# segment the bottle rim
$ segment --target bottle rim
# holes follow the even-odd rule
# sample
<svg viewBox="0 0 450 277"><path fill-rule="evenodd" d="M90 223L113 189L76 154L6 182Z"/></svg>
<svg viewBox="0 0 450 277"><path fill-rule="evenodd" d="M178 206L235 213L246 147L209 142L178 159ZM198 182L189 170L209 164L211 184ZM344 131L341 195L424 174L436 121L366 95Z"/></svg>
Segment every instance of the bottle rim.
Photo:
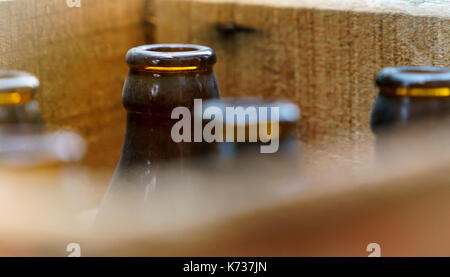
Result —
<svg viewBox="0 0 450 277"><path fill-rule="evenodd" d="M441 87L450 86L450 68L440 67L409 66L403 67L388 67L381 70L376 79L376 83L380 86L403 87Z"/></svg>
<svg viewBox="0 0 450 277"><path fill-rule="evenodd" d="M14 90L19 88L24 89L28 89L33 90L39 87L39 80L33 75L29 73L20 71L8 70L0 70L0 93L9 92L10 90Z"/></svg>
<svg viewBox="0 0 450 277"><path fill-rule="evenodd" d="M185 44L171 43L169 44L152 44L135 47L129 50L126 57L126 60L131 69L134 69L146 71L171 72L190 71L209 69L212 65L216 63L216 55L213 49L207 46L192 44Z"/></svg>

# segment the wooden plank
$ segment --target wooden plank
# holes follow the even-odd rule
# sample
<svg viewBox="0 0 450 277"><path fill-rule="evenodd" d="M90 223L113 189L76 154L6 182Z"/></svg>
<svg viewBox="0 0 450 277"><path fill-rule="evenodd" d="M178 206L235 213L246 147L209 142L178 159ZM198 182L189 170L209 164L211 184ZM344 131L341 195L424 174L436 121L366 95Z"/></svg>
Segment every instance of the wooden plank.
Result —
<svg viewBox="0 0 450 277"><path fill-rule="evenodd" d="M450 66L450 11L448 1L394 1L382 0L376 1L336 0L318 1L308 0L294 1L244 0L234 1L212 0L152 0L155 15L149 19L155 27L155 41L160 42L184 42L204 44L213 47L218 55L218 63L215 68L223 96L264 96L285 97L298 103L302 110L303 117L300 128L302 139L317 149L339 141L348 140L348 150L354 152L353 160L358 163L371 153L372 138L369 129L370 111L377 92L374 83L374 76L383 67L401 65L421 65ZM217 31L216 24L223 22L232 22L255 32L240 32L224 35Z"/></svg>
<svg viewBox="0 0 450 277"><path fill-rule="evenodd" d="M117 226L104 232L86 232L92 221L80 221L71 208L69 199L78 201L97 197L93 192L62 194L58 185L50 187L43 177L37 179L41 184L36 186L36 172L21 173L22 186L17 184L17 174L7 170L0 171L5 193L0 194L0 208L15 211L0 214L0 256L23 255L45 255L66 256L65 247L69 241L82 244L82 255L105 256L367 256L366 247L369 243L378 243L381 247L381 256L448 256L450 245L447 235L450 230L449 212L450 206L449 198L450 140L442 139L450 136L448 123L444 122L434 133L421 128L397 136L391 151L380 156L380 160L371 168L360 172L358 177L349 177L345 170L330 170L330 163L324 162L317 170L317 176L305 178L303 171L286 183L279 183L273 187L245 182L245 178L236 184L231 184L229 180L201 172L196 172L204 177L203 182L188 185L185 181L174 178L161 198L154 196L151 209L142 209L143 216L152 214L144 228L123 223L129 216L127 209L118 211L116 217ZM248 178L255 178L254 172L248 172Z"/></svg>
<svg viewBox="0 0 450 277"><path fill-rule="evenodd" d="M160 213L161 221L155 218L156 225L135 236L134 242L128 237L115 249L105 240L94 253L101 255L123 255L204 256L368 256L367 244L378 243L381 247L381 256L448 256L450 245L447 235L450 229L449 214L450 203L448 199L450 195L449 179L450 157L450 141L445 139L450 136L448 125L444 119L440 125L435 125L433 129L420 127L396 134L390 138L389 151L379 153L377 162L371 168L361 171L359 176L349 177L345 170L330 171L329 160L317 168L318 175L313 178L305 178L304 174L292 179L292 184L280 184L266 191L259 186L258 196L263 204L259 206L251 196L256 190L248 190L249 194L236 195L231 185L224 180L222 194L210 193L210 198L199 196L198 201L192 201L199 206L197 212L184 210L183 215L177 214L176 220L162 221L170 217L166 214L177 210L172 203L182 206L187 194L181 195L167 206L175 209L162 209ZM243 201L248 203L248 207L233 215L231 207L242 206ZM219 205L224 199L228 199L229 205ZM287 197L278 197L283 190ZM271 194L269 198L264 198L265 193ZM254 178L250 172L248 178ZM212 184L203 184L208 188Z"/></svg>
<svg viewBox="0 0 450 277"><path fill-rule="evenodd" d="M28 71L38 76L43 87L37 97L45 119L49 125L74 129L87 139L89 149L85 163L94 166L106 166L111 168L117 163L123 137L125 122L125 113L121 103L121 91L128 69L124 59L128 49L136 45L145 44L147 36L143 27L145 0L81 0L81 8L69 8L64 0L18 0L10 2L0 2L0 68Z"/></svg>

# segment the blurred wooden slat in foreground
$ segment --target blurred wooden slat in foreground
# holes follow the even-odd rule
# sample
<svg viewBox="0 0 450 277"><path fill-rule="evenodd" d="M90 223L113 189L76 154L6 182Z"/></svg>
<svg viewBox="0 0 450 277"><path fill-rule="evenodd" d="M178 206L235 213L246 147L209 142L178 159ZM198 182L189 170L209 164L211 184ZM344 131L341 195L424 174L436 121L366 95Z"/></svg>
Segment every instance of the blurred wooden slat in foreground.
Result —
<svg viewBox="0 0 450 277"><path fill-rule="evenodd" d="M359 172L357 176L349 176L345 168L332 171L324 161L321 166L293 178L291 182L273 187L249 187L236 196L236 184L230 184L225 177L221 183L213 183L219 190L210 190L212 184L206 180L189 190L182 179L166 185L170 193L158 201L149 224L143 228L121 223L127 214L117 212L117 226L94 232L87 228L93 222L82 218L68 208L67 200L56 195L57 191L11 186L3 186L9 192L0 203L1 210L15 211L10 213L2 213L0 219L1 255L66 255L65 248L68 242L80 243L84 255L119 256L282 256L367 256L366 245L374 242L380 244L382 256L437 256L450 254L450 241L447 237L450 227L450 140L444 139L450 136L450 130L427 132L419 130L397 136L389 152L379 155L372 168ZM238 186L246 186L245 177ZM252 173L246 178L255 178Z"/></svg>

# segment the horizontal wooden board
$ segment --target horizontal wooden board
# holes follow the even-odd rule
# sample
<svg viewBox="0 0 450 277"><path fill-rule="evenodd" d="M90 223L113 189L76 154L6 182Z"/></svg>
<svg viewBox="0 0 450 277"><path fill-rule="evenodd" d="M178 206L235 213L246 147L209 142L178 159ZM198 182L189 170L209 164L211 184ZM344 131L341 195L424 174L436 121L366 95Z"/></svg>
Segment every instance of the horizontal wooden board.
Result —
<svg viewBox="0 0 450 277"><path fill-rule="evenodd" d="M21 173L22 186L17 184L17 176L9 171L0 170L0 175L5 193L0 194L0 208L14 210L14 213L0 213L0 255L33 256L45 255L66 256L65 247L69 241L81 243L83 256L315 256L368 256L367 247L370 243L378 243L381 247L381 256L445 256L449 253L450 243L446 236L450 230L449 214L450 202L449 172L450 166L450 140L442 139L450 136L448 125L445 121L443 127L432 132L428 129L418 129L402 134L391 142L392 150L379 156L378 162L370 168L359 172L359 176L350 176L345 168L334 170L330 160L323 162L314 176L300 172L294 178L283 178L275 185L254 183L255 173L247 171L247 175L235 174L243 178L232 183L228 178L217 178L214 173L194 172L186 173L190 180L198 180L196 173L205 177L199 182L187 182L185 177L173 179L157 189L151 197L152 207L143 205L133 216L142 213L147 219L148 226L134 225L128 221L130 214L126 207L115 212L115 226L104 231L88 232L95 216L95 209L77 216L71 206L94 200L98 195L88 184L81 185L69 193L44 181L55 177L55 172L40 172L49 174L48 179L42 178L36 183L36 172ZM69 181L73 179L78 180L80 175L67 175ZM273 174L280 174L275 169Z"/></svg>

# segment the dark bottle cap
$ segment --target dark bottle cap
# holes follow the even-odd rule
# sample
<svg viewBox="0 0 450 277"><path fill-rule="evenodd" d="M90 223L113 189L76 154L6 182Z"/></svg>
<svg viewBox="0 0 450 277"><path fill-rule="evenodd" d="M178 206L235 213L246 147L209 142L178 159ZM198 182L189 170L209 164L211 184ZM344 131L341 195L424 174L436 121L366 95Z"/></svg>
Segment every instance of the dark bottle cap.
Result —
<svg viewBox="0 0 450 277"><path fill-rule="evenodd" d="M131 69L147 71L168 72L191 71L201 70L207 68L211 68L212 65L216 63L216 55L213 49L205 46L192 44L154 44L150 45L145 45L133 48L127 52L126 60Z"/></svg>
<svg viewBox="0 0 450 277"><path fill-rule="evenodd" d="M410 67L391 67L385 68L380 72L376 78L376 83L380 88L380 94L391 95L419 97L446 97L450 96L450 68L434 67L420 67L412 66Z"/></svg>

